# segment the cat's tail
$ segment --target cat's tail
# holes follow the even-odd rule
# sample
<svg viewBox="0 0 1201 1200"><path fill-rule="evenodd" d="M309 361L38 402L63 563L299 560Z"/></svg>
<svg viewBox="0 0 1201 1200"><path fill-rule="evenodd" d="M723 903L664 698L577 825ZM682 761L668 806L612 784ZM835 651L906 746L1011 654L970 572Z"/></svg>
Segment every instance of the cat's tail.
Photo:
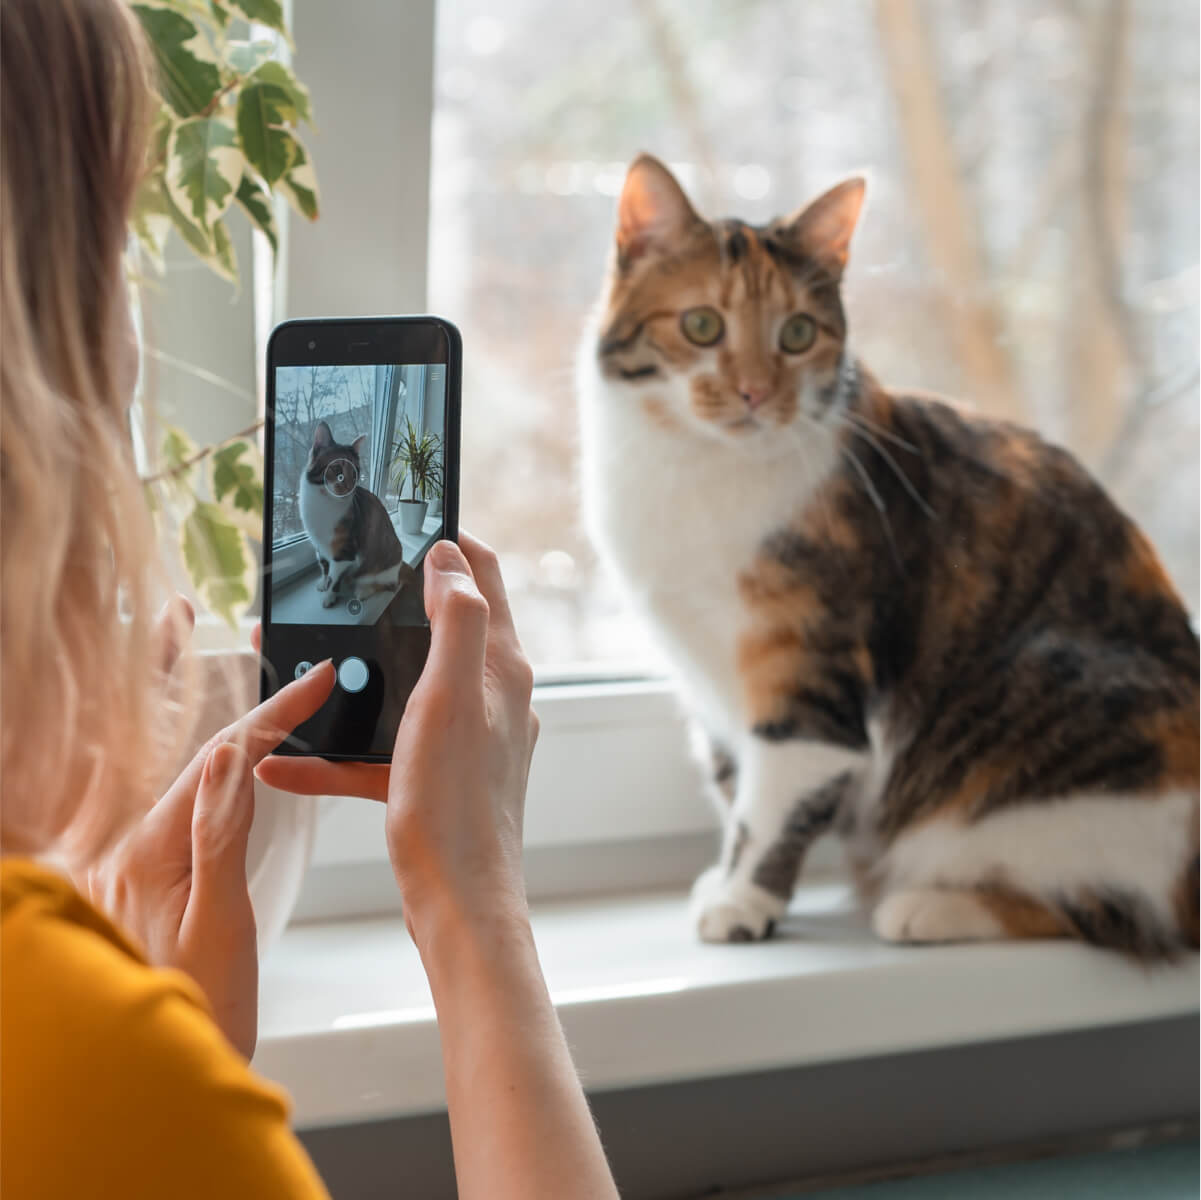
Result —
<svg viewBox="0 0 1201 1200"><path fill-rule="evenodd" d="M1185 870L1175 897L1176 911L1170 916L1143 895L1111 887L1088 888L1069 896L1063 893L1038 897L992 884L975 887L906 887L887 893L873 912L873 926L879 937L891 942L918 943L1009 939L1075 938L1097 947L1112 950L1146 963L1169 962L1198 947L1198 861L1196 856Z"/></svg>
<svg viewBox="0 0 1201 1200"><path fill-rule="evenodd" d="M1055 906L1071 933L1091 944L1119 951L1144 962L1172 961L1188 950L1197 950L1199 942L1199 890L1201 886L1201 859L1198 852L1197 806L1194 799L1190 820L1191 844L1178 871L1169 878L1166 894L1160 893L1153 904L1150 895L1106 887L1083 890L1069 899L1059 898Z"/></svg>
<svg viewBox="0 0 1201 1200"><path fill-rule="evenodd" d="M1155 909L1146 898L1123 890L1092 889L1069 898L1061 896L1052 901L1053 912L1062 920L1067 932L1092 945L1117 951L1146 963L1173 961L1188 949L1197 950L1199 938L1198 890L1201 883L1198 857L1195 853L1182 872L1171 897L1171 917Z"/></svg>
<svg viewBox="0 0 1201 1200"><path fill-rule="evenodd" d="M1086 800L1058 806L1029 806L999 822L931 822L896 839L883 863L884 893L873 913L873 928L885 941L934 942L1070 937L1148 963L1170 961L1198 948L1200 874L1198 797L1190 791L1166 793L1161 799L1099 806Z"/></svg>

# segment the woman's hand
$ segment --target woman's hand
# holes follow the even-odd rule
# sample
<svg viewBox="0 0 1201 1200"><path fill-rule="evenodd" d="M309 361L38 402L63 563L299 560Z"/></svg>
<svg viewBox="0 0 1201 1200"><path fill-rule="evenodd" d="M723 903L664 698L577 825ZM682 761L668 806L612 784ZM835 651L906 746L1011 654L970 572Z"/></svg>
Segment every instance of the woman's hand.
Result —
<svg viewBox="0 0 1201 1200"><path fill-rule="evenodd" d="M261 779L284 790L387 798L386 830L389 853L404 900L405 917L426 969L438 1017L459 1196L465 1200L560 1196L616 1200L617 1194L538 963L526 906L521 865L522 824L527 773L539 725L530 707L532 673L518 642L495 556L488 548L464 534L460 550L448 542L437 543L425 561L425 601L432 628L430 657L406 707L389 769L300 758L267 758L258 768Z"/></svg>
<svg viewBox="0 0 1201 1200"><path fill-rule="evenodd" d="M526 785L539 723L530 706L534 674L519 645L495 554L480 542L464 537L461 550L450 542L437 543L426 561L425 595L433 632L429 661L410 700L398 734L389 789L386 827L390 858L406 904L407 921L420 949L442 916L488 919L509 912L524 918L525 900L522 866L522 831Z"/></svg>
<svg viewBox="0 0 1201 1200"><path fill-rule="evenodd" d="M424 596L432 630L431 650L425 669L409 700L397 737L391 767L286 757L265 759L257 770L263 781L279 789L306 794L357 795L387 801L386 831L390 857L405 903L406 919L420 949L443 917L489 918L507 912L524 917L521 847L525 786L539 724L530 707L533 674L519 644L494 552L465 533L460 543L438 542L425 559Z"/></svg>
<svg viewBox="0 0 1201 1200"><path fill-rule="evenodd" d="M91 899L141 942L153 964L181 968L199 984L209 1001L218 1024L233 1045L249 1059L257 1039L258 968L255 924L247 886L246 851L254 810L253 767L327 700L336 677L331 663L318 666L209 740L149 813L101 864L89 870L86 882ZM186 601L175 601L160 620L159 642L164 676L181 649L192 620Z"/></svg>

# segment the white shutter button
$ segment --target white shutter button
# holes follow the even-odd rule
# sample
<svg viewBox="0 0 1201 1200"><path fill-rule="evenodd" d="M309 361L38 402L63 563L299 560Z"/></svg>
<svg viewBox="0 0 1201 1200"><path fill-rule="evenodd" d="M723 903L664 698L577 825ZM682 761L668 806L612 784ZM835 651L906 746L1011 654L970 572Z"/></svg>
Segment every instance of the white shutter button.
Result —
<svg viewBox="0 0 1201 1200"><path fill-rule="evenodd" d="M338 669L338 680L342 688L349 693L356 693L362 691L368 682L369 670L366 663L360 658L355 656L345 658Z"/></svg>

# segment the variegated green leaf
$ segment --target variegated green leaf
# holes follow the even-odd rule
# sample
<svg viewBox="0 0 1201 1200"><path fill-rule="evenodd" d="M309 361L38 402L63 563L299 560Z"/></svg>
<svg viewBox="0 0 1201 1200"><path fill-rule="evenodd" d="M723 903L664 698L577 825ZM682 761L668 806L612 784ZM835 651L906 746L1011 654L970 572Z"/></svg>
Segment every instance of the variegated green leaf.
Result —
<svg viewBox="0 0 1201 1200"><path fill-rule="evenodd" d="M255 560L246 536L218 505L207 502L198 502L180 529L180 542L184 563L199 596L208 607L234 626L252 601L255 582Z"/></svg>
<svg viewBox="0 0 1201 1200"><path fill-rule="evenodd" d="M196 454L197 450L195 443L184 431L176 427L167 427L162 440L161 453L165 469L173 471L178 469Z"/></svg>
<svg viewBox="0 0 1201 1200"><path fill-rule="evenodd" d="M153 120L148 149L148 162L152 170L159 169L165 164L170 137L178 119L169 105L160 101L157 111Z"/></svg>
<svg viewBox="0 0 1201 1200"><path fill-rule="evenodd" d="M261 535L264 493L261 459L256 446L248 440L238 440L215 451L209 458L209 481L213 497L235 524L250 536L258 539Z"/></svg>
<svg viewBox="0 0 1201 1200"><path fill-rule="evenodd" d="M246 19L269 27L280 32L284 32L283 9L280 0L223 0L227 7L241 13Z"/></svg>
<svg viewBox="0 0 1201 1200"><path fill-rule="evenodd" d="M162 9L177 12L191 20L209 28L220 28L222 21L219 11L223 6L223 0L137 0L137 3L149 8ZM228 13L224 18L228 21Z"/></svg>
<svg viewBox="0 0 1201 1200"><path fill-rule="evenodd" d="M252 82L272 84L282 89L288 96L300 120L312 124L311 100L308 90L297 78L287 65L277 60L271 60L264 63L254 71Z"/></svg>
<svg viewBox="0 0 1201 1200"><path fill-rule="evenodd" d="M177 502L190 503L193 497L194 481L197 468L191 461L197 453L197 447L190 437L181 429L169 426L165 430L161 444L162 472L161 489L167 494L174 497Z"/></svg>
<svg viewBox="0 0 1201 1200"><path fill-rule="evenodd" d="M319 209L316 177L304 148L297 140L296 144L297 154L293 165L277 184L294 208L310 220L316 219Z"/></svg>
<svg viewBox="0 0 1201 1200"><path fill-rule="evenodd" d="M163 97L175 112L183 117L190 117L202 111L214 100L221 87L221 78L216 59L207 38L195 22L180 12L153 4L141 3L132 6L151 44L159 71Z"/></svg>
<svg viewBox="0 0 1201 1200"><path fill-rule="evenodd" d="M237 127L242 149L248 161L270 186L275 184L293 164L297 144L288 129L296 123L298 113L288 93L275 84L256 81L257 74L241 89L237 109Z"/></svg>
<svg viewBox="0 0 1201 1200"><path fill-rule="evenodd" d="M130 219L130 223L154 269L161 274L164 269L164 250L172 222L162 190L161 175L171 131L176 119L168 105L160 103L153 125L147 152L148 168L136 192Z"/></svg>
<svg viewBox="0 0 1201 1200"><path fill-rule="evenodd" d="M183 121L174 129L169 143L165 185L171 198L189 220L207 231L232 203L243 172L244 157L238 146L234 130L228 122L216 116Z"/></svg>
<svg viewBox="0 0 1201 1200"><path fill-rule="evenodd" d="M169 192L164 181L160 180L159 185L164 205L175 229L191 250L199 257L211 266L215 248L211 230L206 230L197 225L176 205Z"/></svg>
<svg viewBox="0 0 1201 1200"><path fill-rule="evenodd" d="M135 200L131 221L131 225L154 271L160 274L165 270L164 253L166 243L172 224L163 196L160 182L153 177L148 177L140 184Z"/></svg>
<svg viewBox="0 0 1201 1200"><path fill-rule="evenodd" d="M269 193L259 181L249 174L244 174L237 193L237 201L254 223L267 237L274 253L278 253L278 234L276 226L274 210Z"/></svg>
<svg viewBox="0 0 1201 1200"><path fill-rule="evenodd" d="M216 272L233 283L238 283L238 272L236 252L229 234L228 228L223 220L218 219L214 224L212 229L214 240L214 255L209 264Z"/></svg>

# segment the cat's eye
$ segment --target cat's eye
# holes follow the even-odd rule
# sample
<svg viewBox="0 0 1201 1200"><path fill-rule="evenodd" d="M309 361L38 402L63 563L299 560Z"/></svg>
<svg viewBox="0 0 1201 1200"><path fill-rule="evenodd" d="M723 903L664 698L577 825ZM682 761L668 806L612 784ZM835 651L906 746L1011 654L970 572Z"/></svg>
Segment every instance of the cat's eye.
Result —
<svg viewBox="0 0 1201 1200"><path fill-rule="evenodd" d="M325 469L323 479L326 490L332 495L338 498L342 498L354 490L358 481L358 469L350 459L336 459L329 463Z"/></svg>
<svg viewBox="0 0 1201 1200"><path fill-rule="evenodd" d="M779 338L780 348L787 353L798 354L808 350L814 343L817 331L816 324L812 318L803 313L796 313L787 319L780 331Z"/></svg>
<svg viewBox="0 0 1201 1200"><path fill-rule="evenodd" d="M680 324L684 336L691 342L699 346L709 346L715 344L724 333L724 322L720 314L712 307L698 307L686 311L681 315Z"/></svg>

